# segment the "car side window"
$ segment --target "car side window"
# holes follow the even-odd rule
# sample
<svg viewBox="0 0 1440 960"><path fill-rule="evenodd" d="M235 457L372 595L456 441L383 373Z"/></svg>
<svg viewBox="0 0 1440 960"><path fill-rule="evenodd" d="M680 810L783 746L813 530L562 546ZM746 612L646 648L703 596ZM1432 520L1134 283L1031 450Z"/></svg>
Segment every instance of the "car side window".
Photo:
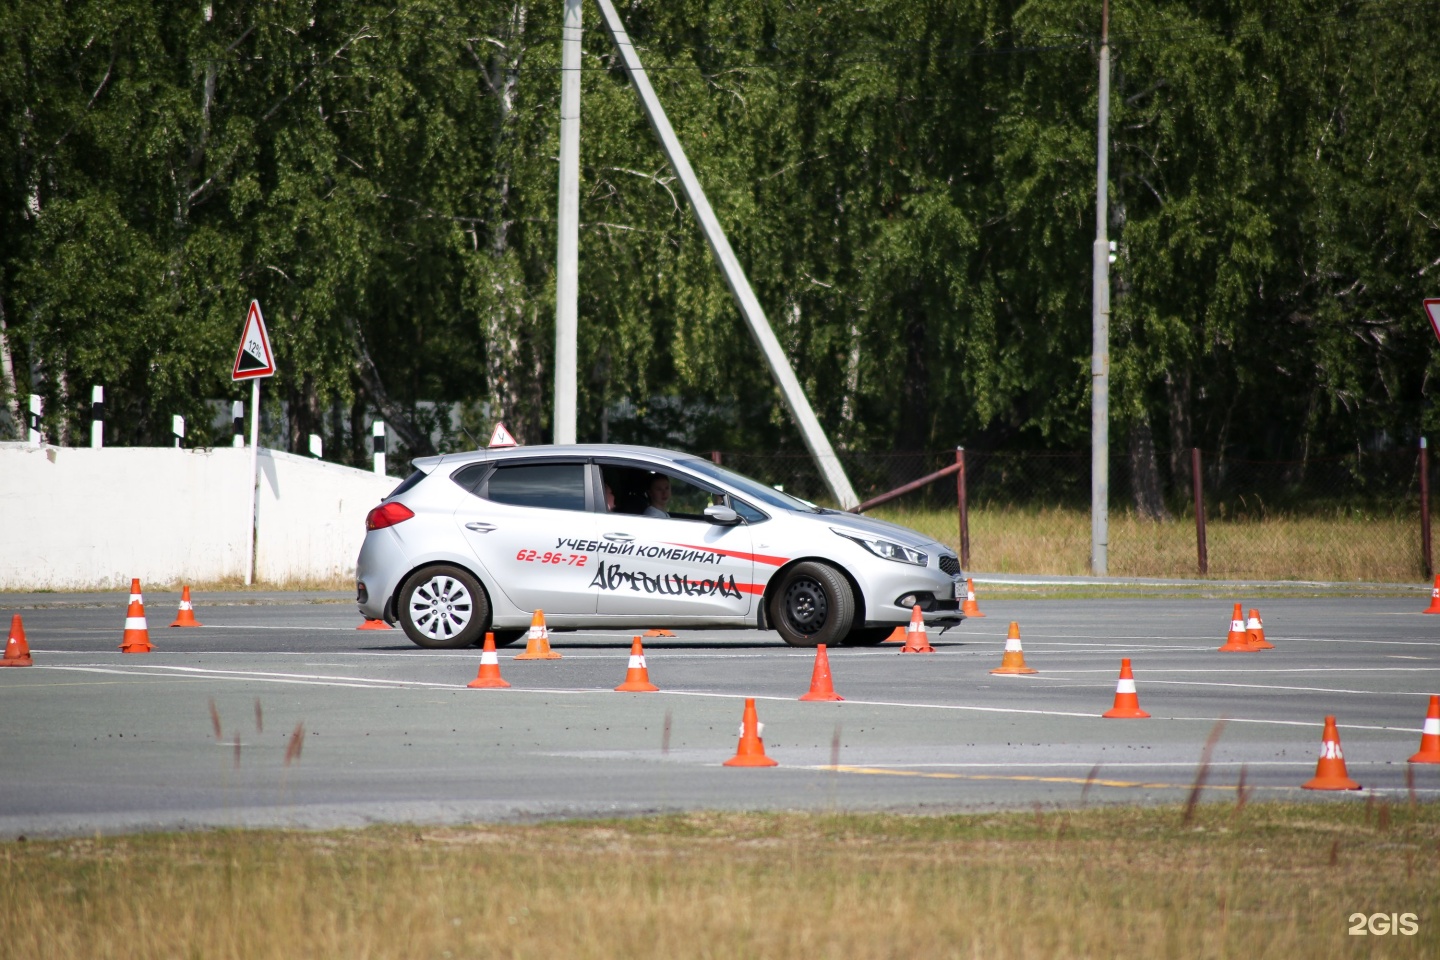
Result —
<svg viewBox="0 0 1440 960"><path fill-rule="evenodd" d="M534 508L583 511L587 509L586 496L586 465L582 463L555 463L551 464L533 464L499 465L486 483L482 496L492 502Z"/></svg>
<svg viewBox="0 0 1440 960"><path fill-rule="evenodd" d="M732 496L730 500L730 505L742 519L751 524L759 523L769 519L766 515L743 501Z"/></svg>
<svg viewBox="0 0 1440 960"><path fill-rule="evenodd" d="M601 463L602 482L615 503L612 512L661 518L708 521L703 512L719 492L695 483L688 478L641 466Z"/></svg>

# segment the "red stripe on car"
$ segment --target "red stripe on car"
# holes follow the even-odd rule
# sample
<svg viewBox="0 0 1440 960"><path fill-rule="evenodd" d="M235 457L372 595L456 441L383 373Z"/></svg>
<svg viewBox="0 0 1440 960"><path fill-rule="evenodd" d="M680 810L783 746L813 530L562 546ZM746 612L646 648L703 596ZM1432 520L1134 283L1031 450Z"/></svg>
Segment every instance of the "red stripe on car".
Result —
<svg viewBox="0 0 1440 960"><path fill-rule="evenodd" d="M665 542L669 545L710 552L727 556L750 560L754 562L779 566L789 562L789 558L779 557L736 551L727 550L709 546L670 542Z"/></svg>

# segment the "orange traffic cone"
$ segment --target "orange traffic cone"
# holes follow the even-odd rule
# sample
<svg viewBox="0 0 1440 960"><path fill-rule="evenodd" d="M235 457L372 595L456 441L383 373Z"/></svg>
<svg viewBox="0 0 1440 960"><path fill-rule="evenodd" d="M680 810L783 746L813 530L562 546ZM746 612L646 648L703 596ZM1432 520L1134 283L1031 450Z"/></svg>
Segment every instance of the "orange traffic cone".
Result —
<svg viewBox="0 0 1440 960"><path fill-rule="evenodd" d="M1440 614L1440 574L1436 574L1435 581L1432 590L1432 597L1430 607L1421 612L1427 614Z"/></svg>
<svg viewBox="0 0 1440 960"><path fill-rule="evenodd" d="M1105 718L1148 718L1152 715L1140 709L1131 666L1130 658L1122 658L1120 673L1112 709L1101 715Z"/></svg>
<svg viewBox="0 0 1440 960"><path fill-rule="evenodd" d="M758 719L754 698L747 698L745 702L741 731L736 755L724 762L724 766L741 767L764 767L777 766L778 762L765 755L763 741L760 736Z"/></svg>
<svg viewBox="0 0 1440 960"><path fill-rule="evenodd" d="M203 625L196 620L194 615L189 586L185 584L182 588L182 595L177 614L177 619L169 626L174 627L199 627Z"/></svg>
<svg viewBox="0 0 1440 960"><path fill-rule="evenodd" d="M905 643L907 635L907 628L904 626L896 626L889 636L882 643Z"/></svg>
<svg viewBox="0 0 1440 960"><path fill-rule="evenodd" d="M549 645L549 636L542 610L537 609L533 615L525 652L514 657L515 660L558 659L562 658L560 654L552 651Z"/></svg>
<svg viewBox="0 0 1440 960"><path fill-rule="evenodd" d="M1218 652L1254 652L1261 648L1251 644L1250 639L1246 631L1246 625L1242 615L1240 603L1235 603L1229 630L1225 644L1218 648Z"/></svg>
<svg viewBox="0 0 1440 960"><path fill-rule="evenodd" d="M633 638L625 681L614 689L618 692L656 692L659 688L650 682L642 645L641 637L637 636Z"/></svg>
<svg viewBox="0 0 1440 960"><path fill-rule="evenodd" d="M658 628L653 628L645 631L643 636L649 638L673 638L677 635L669 630Z"/></svg>
<svg viewBox="0 0 1440 960"><path fill-rule="evenodd" d="M989 672L993 675L1025 675L1039 673L1034 669L1028 667L1025 662L1020 637L1018 622L1012 621L1010 624L1001 666Z"/></svg>
<svg viewBox="0 0 1440 960"><path fill-rule="evenodd" d="M1263 622L1259 616L1258 610L1251 608L1248 613L1246 628L1247 637L1253 649L1273 649L1274 645L1266 640L1264 635Z"/></svg>
<svg viewBox="0 0 1440 960"><path fill-rule="evenodd" d="M967 586L967 596L965 600L962 604L962 613L964 617L983 618L986 616L979 610L974 590L973 579L967 578L966 582Z"/></svg>
<svg viewBox="0 0 1440 960"><path fill-rule="evenodd" d="M797 698L802 701L840 701L844 699L835 692L829 667L827 649L825 644L818 644L816 650L816 654L809 691Z"/></svg>
<svg viewBox="0 0 1440 960"><path fill-rule="evenodd" d="M928 641L928 635L919 605L915 605L912 609L912 618L907 632L905 645L900 652L905 653L931 653L935 652L933 648Z"/></svg>
<svg viewBox="0 0 1440 960"><path fill-rule="evenodd" d="M1348 777L1334 716L1326 716L1320 756L1317 765L1315 777L1302 785L1302 789L1321 790L1358 790L1362 786Z"/></svg>
<svg viewBox="0 0 1440 960"><path fill-rule="evenodd" d="M502 678L493 633L487 632L484 639L480 664L476 678L466 685L470 688L508 688L512 685Z"/></svg>
<svg viewBox="0 0 1440 960"><path fill-rule="evenodd" d="M367 619L355 629L359 630L386 630L395 629L382 619Z"/></svg>
<svg viewBox="0 0 1440 960"><path fill-rule="evenodd" d="M150 653L153 648L149 640L147 623L142 602L132 599L128 608L122 643L119 648L123 653Z"/></svg>
<svg viewBox="0 0 1440 960"><path fill-rule="evenodd" d="M140 602L143 606L143 598L139 578L132 578L130 590L130 595L127 603Z"/></svg>
<svg viewBox="0 0 1440 960"><path fill-rule="evenodd" d="M1431 695L1428 712L1423 726L1420 751L1408 758L1410 763L1440 763L1440 696Z"/></svg>
<svg viewBox="0 0 1440 960"><path fill-rule="evenodd" d="M0 667L21 667L33 665L33 660L28 646L21 616L16 613L13 617L3 659L0 659Z"/></svg>

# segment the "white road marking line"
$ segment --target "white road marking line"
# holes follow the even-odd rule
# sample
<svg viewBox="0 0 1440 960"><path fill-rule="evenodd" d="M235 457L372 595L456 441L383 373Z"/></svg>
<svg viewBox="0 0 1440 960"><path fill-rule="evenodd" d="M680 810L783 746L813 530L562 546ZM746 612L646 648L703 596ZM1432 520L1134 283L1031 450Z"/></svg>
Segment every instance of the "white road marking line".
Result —
<svg viewBox="0 0 1440 960"><path fill-rule="evenodd" d="M464 685L430 683L401 680L392 681L337 677L329 678L314 676L238 671L213 671L196 668L141 667L122 669L90 665L43 665L41 669L83 672L148 678L161 677L179 680L199 680L203 679L264 682L366 689L456 688ZM142 668L153 672L141 672Z"/></svg>
<svg viewBox="0 0 1440 960"><path fill-rule="evenodd" d="M1087 770L1094 768L1105 770L1116 768L1172 768L1195 769L1198 765L1196 761L1160 762L1146 762L1104 761L1097 763L1073 761L1067 762L993 763L974 762L956 763L922 763L886 762L882 766L908 769L943 768L1021 769L1036 768L1071 768ZM1314 759L1294 761L1259 760L1211 761L1209 767L1244 766L1251 768L1277 766L1289 767L1294 766L1312 768L1316 765ZM1389 761L1358 761L1346 759L1351 766L1366 763L1373 765L1386 765Z"/></svg>
<svg viewBox="0 0 1440 960"><path fill-rule="evenodd" d="M127 669L96 665L36 665L43 669L147 677L165 676L176 679L212 679L371 689L467 689L464 684L401 680L376 680L352 677L229 670L214 670L192 667L136 664ZM1097 713L957 704L942 704L848 699L839 703L863 706L1078 718L1100 718ZM794 697L701 691L661 690L661 695L737 700L750 698L772 702L796 702ZM1154 716L1156 720L1216 722L1222 719L1232 722L1314 727L1315 721L1296 721L1255 718ZM609 688L513 688L497 692L514 694L569 695L614 695ZM1421 728L1341 724L1344 729L1421 733Z"/></svg>

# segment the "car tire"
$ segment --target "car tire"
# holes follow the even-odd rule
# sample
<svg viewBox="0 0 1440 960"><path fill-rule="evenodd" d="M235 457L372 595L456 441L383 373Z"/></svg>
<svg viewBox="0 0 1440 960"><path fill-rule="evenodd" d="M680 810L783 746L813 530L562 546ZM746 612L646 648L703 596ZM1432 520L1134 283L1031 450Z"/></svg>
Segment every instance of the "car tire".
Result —
<svg viewBox="0 0 1440 960"><path fill-rule="evenodd" d="M496 648L504 647L515 643L528 635L528 627L518 629L504 629L492 631ZM483 636L476 643L483 644Z"/></svg>
<svg viewBox="0 0 1440 960"><path fill-rule="evenodd" d="M852 646L872 646L882 644L893 632L894 626L859 628L852 629L844 640L844 644Z"/></svg>
<svg viewBox="0 0 1440 960"><path fill-rule="evenodd" d="M407 579L401 589L397 606L398 618L406 634L416 645L431 649L462 648L482 640L490 616L490 607L484 591L477 580L465 570L452 565L435 565L419 569Z"/></svg>
<svg viewBox="0 0 1440 960"><path fill-rule="evenodd" d="M855 611L853 592L847 578L833 567L823 563L803 562L788 570L770 599L769 621L788 645L799 647L814 647L820 644L833 645L849 634Z"/></svg>

